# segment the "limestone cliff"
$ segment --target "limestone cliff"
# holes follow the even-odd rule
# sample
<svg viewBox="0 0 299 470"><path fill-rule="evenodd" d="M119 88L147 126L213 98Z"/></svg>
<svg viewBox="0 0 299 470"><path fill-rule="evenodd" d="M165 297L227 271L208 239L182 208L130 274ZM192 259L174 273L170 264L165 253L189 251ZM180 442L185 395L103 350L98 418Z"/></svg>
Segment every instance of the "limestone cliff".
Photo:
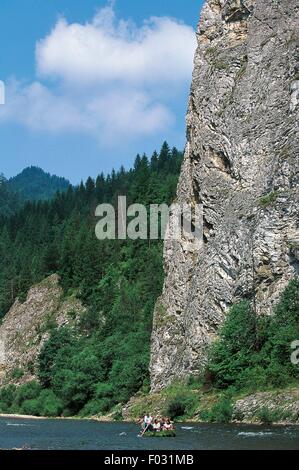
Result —
<svg viewBox="0 0 299 470"><path fill-rule="evenodd" d="M31 288L28 294L26 301L22 303L17 299L12 307L5 317L0 327L0 385L9 382L25 382L35 378L36 367L36 363L39 352L44 342L49 336L49 332L52 327L75 324L80 315L85 310L77 298L64 298L62 290L59 284L59 279L57 275L52 275L39 284Z"/></svg>
<svg viewBox="0 0 299 470"><path fill-rule="evenodd" d="M204 205L204 241L200 246L182 242L165 242L165 261L166 279L162 296L156 307L152 340L151 363L152 390L160 389L177 377L185 377L200 370L205 361L208 346L214 338L231 304L242 297L255 301L258 314L269 314L289 280L299 274L298 171L299 50L298 45L299 21L299 5L297 0L208 0L203 8L197 34L198 42L187 120L187 146L177 194L177 202L196 202Z"/></svg>

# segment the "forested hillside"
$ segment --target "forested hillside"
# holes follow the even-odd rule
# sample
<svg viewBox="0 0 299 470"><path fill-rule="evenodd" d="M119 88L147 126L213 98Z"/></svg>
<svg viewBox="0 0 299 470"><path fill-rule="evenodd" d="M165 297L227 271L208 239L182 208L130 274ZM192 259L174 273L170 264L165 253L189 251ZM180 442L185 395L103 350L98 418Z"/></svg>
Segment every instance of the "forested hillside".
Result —
<svg viewBox="0 0 299 470"><path fill-rule="evenodd" d="M4 175L0 173L0 215L8 217L17 212L26 201L30 201L47 200L53 198L58 191L62 192L67 190L70 184L68 180L45 172L41 169L37 167L28 167L22 171L19 175L7 180Z"/></svg>
<svg viewBox="0 0 299 470"><path fill-rule="evenodd" d="M18 175L8 181L8 185L12 191L18 193L22 201L23 200L46 200L51 198L55 195L57 191L66 191L70 183L64 178L44 172L41 168L32 166L25 169Z"/></svg>
<svg viewBox="0 0 299 470"><path fill-rule="evenodd" d="M0 173L0 215L4 215L9 216L13 214L20 206L20 199L18 195L14 192L11 189L6 179L3 174Z"/></svg>
<svg viewBox="0 0 299 470"><path fill-rule="evenodd" d="M24 397L17 400L19 404L30 400L21 411L39 415L43 410L37 399L42 394L47 396L54 408L53 414L99 413L110 409L114 404L126 401L141 388L149 385L148 369L151 327L154 305L163 285L162 241L98 241L95 235L95 206L103 202L116 203L117 195L126 195L129 203L171 203L174 198L183 154L164 143L160 154L154 153L150 160L145 156L137 156L133 169L128 171L123 168L107 176L99 175L95 181L91 178L77 188L69 187L67 191L59 194L51 201L28 202L19 212L9 218L1 216L0 247L0 315L3 317L16 298L24 299L29 287L52 273L59 273L66 296L77 295L88 308L77 329L57 329L52 323L50 339L43 348L37 370L41 385L25 386Z"/></svg>

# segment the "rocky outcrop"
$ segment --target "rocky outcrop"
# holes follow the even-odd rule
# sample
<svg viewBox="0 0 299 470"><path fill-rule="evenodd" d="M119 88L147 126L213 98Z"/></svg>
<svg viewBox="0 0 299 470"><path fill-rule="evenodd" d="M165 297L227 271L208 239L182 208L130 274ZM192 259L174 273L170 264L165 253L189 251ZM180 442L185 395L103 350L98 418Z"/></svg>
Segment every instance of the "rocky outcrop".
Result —
<svg viewBox="0 0 299 470"><path fill-rule="evenodd" d="M282 422L285 424L299 424L299 389L290 389L284 392L262 392L239 399L234 403L233 410L233 419L240 422L258 422L266 418L270 418L270 421L278 422Z"/></svg>
<svg viewBox="0 0 299 470"><path fill-rule="evenodd" d="M64 298L62 289L59 284L59 277L56 275L52 275L39 284L31 288L28 294L26 301L22 303L17 299L8 313L6 314L0 327L0 385L9 382L25 382L35 378L36 362L40 349L49 336L49 331L54 327L58 327L66 325L74 325L84 311L84 308L76 297Z"/></svg>
<svg viewBox="0 0 299 470"><path fill-rule="evenodd" d="M197 33L198 44L187 118L187 146L177 194L177 202L204 204L203 244L180 241L165 243L165 264L166 278L162 296L156 307L152 339L151 362L151 376L152 390L158 390L175 379L198 373L205 362L208 346L214 338L230 306L241 298L254 299L258 314L270 314L282 291L291 279L299 274L298 172L299 51L298 47L299 7L297 0L208 0L203 9Z"/></svg>

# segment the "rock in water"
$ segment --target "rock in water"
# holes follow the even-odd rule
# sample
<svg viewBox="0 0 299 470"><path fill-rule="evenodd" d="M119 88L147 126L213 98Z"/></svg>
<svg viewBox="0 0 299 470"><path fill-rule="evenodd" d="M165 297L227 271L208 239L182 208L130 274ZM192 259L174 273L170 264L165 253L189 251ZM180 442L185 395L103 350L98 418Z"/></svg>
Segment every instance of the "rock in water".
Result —
<svg viewBox="0 0 299 470"><path fill-rule="evenodd" d="M205 362L208 345L215 336L231 304L242 298L256 299L258 314L269 314L287 284L299 273L298 191L298 171L299 52L298 48L299 10L298 0L208 0L205 4L198 29L198 44L187 118L187 146L177 194L178 202L202 203L204 207L204 244L166 241L164 254L166 277L163 293L155 309L151 356L151 374L152 390L158 390L176 378L199 372Z"/></svg>

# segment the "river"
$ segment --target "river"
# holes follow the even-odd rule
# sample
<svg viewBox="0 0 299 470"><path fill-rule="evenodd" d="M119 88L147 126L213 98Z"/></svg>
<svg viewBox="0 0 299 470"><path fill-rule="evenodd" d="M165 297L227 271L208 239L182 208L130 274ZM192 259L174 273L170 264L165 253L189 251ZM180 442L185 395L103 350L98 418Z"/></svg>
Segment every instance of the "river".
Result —
<svg viewBox="0 0 299 470"><path fill-rule="evenodd" d="M133 424L123 423L104 423L88 420L39 420L15 418L0 418L0 448L9 449L25 447L36 450L158 450L245 449L299 449L299 426L264 426L242 425L194 424L177 424L177 438L138 438L139 427Z"/></svg>

